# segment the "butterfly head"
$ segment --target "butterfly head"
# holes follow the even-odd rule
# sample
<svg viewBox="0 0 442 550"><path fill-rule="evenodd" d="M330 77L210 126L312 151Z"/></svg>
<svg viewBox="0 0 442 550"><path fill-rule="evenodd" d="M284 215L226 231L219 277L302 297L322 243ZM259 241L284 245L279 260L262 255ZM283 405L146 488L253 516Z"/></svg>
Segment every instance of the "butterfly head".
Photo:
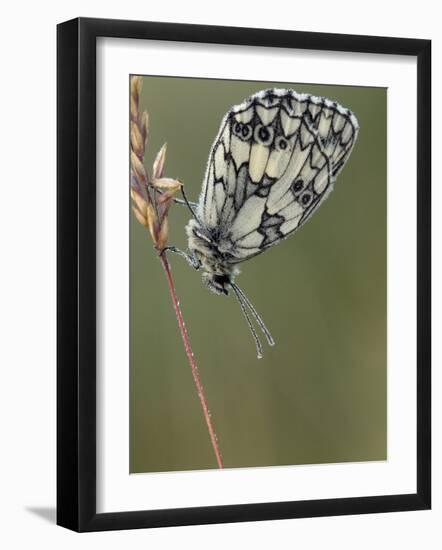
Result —
<svg viewBox="0 0 442 550"><path fill-rule="evenodd" d="M221 295L221 294L228 295L228 291L230 287L231 283L231 277L227 274L221 275L213 273L205 272L202 277L204 283L210 290L216 294Z"/></svg>

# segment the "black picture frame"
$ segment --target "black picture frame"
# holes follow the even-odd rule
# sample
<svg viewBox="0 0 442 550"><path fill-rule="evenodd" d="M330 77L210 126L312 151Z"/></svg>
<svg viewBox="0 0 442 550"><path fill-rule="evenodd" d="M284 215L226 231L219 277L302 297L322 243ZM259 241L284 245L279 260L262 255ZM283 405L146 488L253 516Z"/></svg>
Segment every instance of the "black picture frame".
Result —
<svg viewBox="0 0 442 550"><path fill-rule="evenodd" d="M431 260L430 256L431 198L431 40L365 36L148 22L80 18L58 24L57 33L58 56L57 63L57 178L58 182L57 299L58 334L57 339L57 524L78 532L170 526L402 511L430 509L431 503L431 308ZM417 58L417 353L416 362L417 384L417 493L367 497L217 506L108 513L96 513L96 252L96 37L109 37L318 50L344 52L392 54Z"/></svg>

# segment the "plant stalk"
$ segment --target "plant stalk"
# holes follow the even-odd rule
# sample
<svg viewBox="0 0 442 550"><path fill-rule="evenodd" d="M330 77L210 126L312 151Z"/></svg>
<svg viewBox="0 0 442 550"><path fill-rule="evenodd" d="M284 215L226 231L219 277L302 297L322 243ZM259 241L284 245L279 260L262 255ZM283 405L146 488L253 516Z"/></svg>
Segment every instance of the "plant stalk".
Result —
<svg viewBox="0 0 442 550"><path fill-rule="evenodd" d="M177 320L188 360L191 368L192 374L209 433L213 449L217 460L218 468L223 469L224 465L217 438L214 428L198 369L191 346L190 342L182 315L173 280L169 263L165 251L163 251L160 256L161 262L166 275L170 293L175 311Z"/></svg>

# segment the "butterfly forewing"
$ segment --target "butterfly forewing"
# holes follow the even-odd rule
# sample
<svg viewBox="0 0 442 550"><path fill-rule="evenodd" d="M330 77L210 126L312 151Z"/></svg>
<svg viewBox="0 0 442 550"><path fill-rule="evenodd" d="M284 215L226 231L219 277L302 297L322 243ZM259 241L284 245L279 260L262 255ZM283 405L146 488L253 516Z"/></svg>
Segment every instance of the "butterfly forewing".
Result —
<svg viewBox="0 0 442 550"><path fill-rule="evenodd" d="M276 244L298 229L316 210L332 189L335 178L346 162L357 137L358 125L356 118L351 112L331 100L287 90L270 89L255 94L230 110L224 118L210 154L198 210L199 218L206 228L216 232L219 249L229 257L231 263L243 261Z"/></svg>

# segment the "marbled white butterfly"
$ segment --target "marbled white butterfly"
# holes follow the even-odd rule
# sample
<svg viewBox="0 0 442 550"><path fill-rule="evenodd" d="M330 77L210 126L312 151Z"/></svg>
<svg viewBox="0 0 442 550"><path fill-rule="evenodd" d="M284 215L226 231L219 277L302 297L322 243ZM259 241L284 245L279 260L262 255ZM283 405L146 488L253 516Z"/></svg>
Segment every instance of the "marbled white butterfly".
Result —
<svg viewBox="0 0 442 550"><path fill-rule="evenodd" d="M238 264L277 244L300 228L312 215L330 194L337 176L347 161L357 137L359 126L353 113L332 100L284 89L267 89L254 94L229 110L223 119L217 136L211 148L201 193L197 204L185 201L193 215L186 228L188 239L188 252L183 252L175 247L168 248L183 255L195 269L203 269L203 280L210 290L218 294L226 294L232 289L240 305L256 343L258 356L262 357L262 345L250 319L253 317L271 345L275 344L273 338L253 306L234 280L239 271Z"/></svg>

